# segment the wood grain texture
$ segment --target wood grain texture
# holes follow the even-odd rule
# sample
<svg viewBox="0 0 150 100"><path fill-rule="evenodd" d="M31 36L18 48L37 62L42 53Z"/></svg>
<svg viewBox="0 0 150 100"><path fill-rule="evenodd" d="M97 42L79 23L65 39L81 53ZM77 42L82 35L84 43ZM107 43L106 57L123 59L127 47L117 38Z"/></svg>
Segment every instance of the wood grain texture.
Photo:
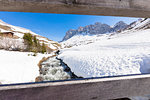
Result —
<svg viewBox="0 0 150 100"><path fill-rule="evenodd" d="M18 85L6 86L1 86L0 89L0 100L104 100L134 96L140 96L148 94L150 94L150 75L139 75L134 77L128 76L120 77L116 78L92 79L87 80L69 81L49 83L31 84ZM0 11L30 12L47 13L73 14L92 15L116 16L133 17L150 17L150 0L0 0Z"/></svg>
<svg viewBox="0 0 150 100"><path fill-rule="evenodd" d="M78 80L55 82L40 83L34 84L23 84L19 85L1 86L0 89L0 100L94 100L106 100L120 98L128 97L133 96L141 96L145 95L150 94L150 75L148 74L146 75L124 76L120 77L105 78L89 79Z"/></svg>
<svg viewBox="0 0 150 100"><path fill-rule="evenodd" d="M47 13L51 13L70 14L74 14L91 15L97 15L112 16L116 16L135 17L150 17L150 8L149 3L150 5L150 0L0 0L0 11L5 11L24 12L30 12Z"/></svg>

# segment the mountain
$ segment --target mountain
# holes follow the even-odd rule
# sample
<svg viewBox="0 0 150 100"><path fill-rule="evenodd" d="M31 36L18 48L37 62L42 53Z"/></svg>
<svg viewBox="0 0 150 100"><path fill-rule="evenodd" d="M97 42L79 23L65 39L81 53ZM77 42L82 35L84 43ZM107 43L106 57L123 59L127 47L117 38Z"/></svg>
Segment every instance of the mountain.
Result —
<svg viewBox="0 0 150 100"><path fill-rule="evenodd" d="M93 35L92 36L88 35L76 35L67 40L63 42L62 42L64 46L64 49L60 50L60 54L58 58L63 60L71 69L77 76L81 76L85 78L94 77L114 76L121 75L141 74L150 73L150 66L149 68L150 62L150 18L145 18L147 19L140 19L132 23L126 28L119 31L107 34L103 34Z"/></svg>
<svg viewBox="0 0 150 100"><path fill-rule="evenodd" d="M126 30L140 30L143 29L141 30L149 29L150 27L150 18L142 18L144 19L139 19L136 21L131 23Z"/></svg>
<svg viewBox="0 0 150 100"><path fill-rule="evenodd" d="M44 42L50 49L55 50L60 48L60 44L57 43L57 42L50 40L47 38L39 35L31 31L31 30L16 26L14 26L4 22L5 21L0 20L0 31L1 33L6 32L12 32L14 34L14 38L17 39L23 39L23 37L25 33L29 33L32 34L32 35L37 37L37 39L41 42L39 43L43 43Z"/></svg>
<svg viewBox="0 0 150 100"><path fill-rule="evenodd" d="M61 43L62 47L65 48L69 48L75 46L85 45L96 42L97 41L98 41L106 39L110 39L114 37L112 36L116 36L116 34L125 34L131 32L129 33L137 31L142 30L150 29L150 18L142 18L144 19L139 19L136 21L135 21L128 25L121 21L115 24L112 29L111 29L109 34L104 34L88 35L90 34L85 35L81 34L77 34L66 40L62 42Z"/></svg>
<svg viewBox="0 0 150 100"><path fill-rule="evenodd" d="M65 36L62 41L65 41L72 37L72 36L77 35L92 35L103 34L107 33L116 32L125 28L127 28L128 25L122 21L119 22L114 25L114 27L112 27L106 24L103 24L99 22L97 22L93 25L88 25L84 27L79 27L79 28L75 30L71 29L68 31L67 31Z"/></svg>
<svg viewBox="0 0 150 100"><path fill-rule="evenodd" d="M120 21L113 26L115 27L113 27L111 32L116 32L124 29L128 27L128 25L122 21Z"/></svg>

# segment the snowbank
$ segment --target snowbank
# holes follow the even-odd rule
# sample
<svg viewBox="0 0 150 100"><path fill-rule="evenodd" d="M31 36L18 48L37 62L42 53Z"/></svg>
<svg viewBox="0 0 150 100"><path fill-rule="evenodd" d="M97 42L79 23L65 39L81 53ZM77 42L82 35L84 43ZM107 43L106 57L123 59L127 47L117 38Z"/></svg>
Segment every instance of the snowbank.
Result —
<svg viewBox="0 0 150 100"><path fill-rule="evenodd" d="M0 50L0 81L2 84L19 83L30 82L34 82L36 77L39 75L39 70L38 65L37 65L40 60L45 56L45 57L47 56L51 56L49 55L39 54L35 57L33 56L29 56L27 55L32 53L15 52L13 51L8 51Z"/></svg>
<svg viewBox="0 0 150 100"><path fill-rule="evenodd" d="M71 48L62 49L59 58L63 60L71 69L76 75L84 77L96 77L109 76L120 75L135 74L146 73L150 72L150 31L148 28L147 30L135 31L130 32L126 33L122 33L113 35L110 35L108 39L105 35L103 39L99 39L93 43L85 45L75 46Z"/></svg>

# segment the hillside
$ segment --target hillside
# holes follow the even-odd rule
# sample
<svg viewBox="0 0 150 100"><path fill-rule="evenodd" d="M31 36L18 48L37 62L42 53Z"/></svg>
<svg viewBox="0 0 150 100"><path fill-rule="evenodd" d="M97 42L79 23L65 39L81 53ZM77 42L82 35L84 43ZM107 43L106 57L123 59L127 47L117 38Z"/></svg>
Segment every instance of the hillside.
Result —
<svg viewBox="0 0 150 100"><path fill-rule="evenodd" d="M10 32L14 33L14 38L19 40L23 40L22 39L25 33L29 33L33 35L34 36L36 36L38 40L42 43L44 42L47 46L48 44L48 47L54 50L56 50L60 48L60 47L59 43L56 42L48 39L48 38L41 36L27 29L16 26L11 25L6 23L1 20L0 21L0 31L1 33L6 32Z"/></svg>
<svg viewBox="0 0 150 100"><path fill-rule="evenodd" d="M0 84L9 84L18 83L31 82L35 82L36 77L39 76L39 68L38 64L43 57L47 57L52 55L54 51L58 50L61 47L60 44L45 37L39 35L27 29L11 25L6 23L1 20L0 21ZM29 33L33 36L32 37L36 36L37 40L42 44L42 43L46 44L46 46L52 51L48 53L48 52L44 54L36 52L33 53L29 51L22 51L25 47L26 49L25 41L24 43L23 37L25 33ZM20 48L19 50L12 48ZM7 33L10 33L11 35L7 35ZM14 36L11 36L12 34Z"/></svg>
<svg viewBox="0 0 150 100"><path fill-rule="evenodd" d="M63 42L64 47L67 47L63 49L62 48L59 58L63 60L72 70L75 74L80 76L87 77L100 77L104 76L125 75L132 74L149 73L150 71L150 66L149 68L150 60L150 38L149 40L150 35L150 31L149 27L150 19L139 19L139 20L135 22L130 24L127 28L119 32L115 32L110 34L98 35L91 36L87 35L81 35L75 36L66 41ZM74 41L75 41L80 45L75 45ZM67 49L68 45L73 45L68 48Z"/></svg>

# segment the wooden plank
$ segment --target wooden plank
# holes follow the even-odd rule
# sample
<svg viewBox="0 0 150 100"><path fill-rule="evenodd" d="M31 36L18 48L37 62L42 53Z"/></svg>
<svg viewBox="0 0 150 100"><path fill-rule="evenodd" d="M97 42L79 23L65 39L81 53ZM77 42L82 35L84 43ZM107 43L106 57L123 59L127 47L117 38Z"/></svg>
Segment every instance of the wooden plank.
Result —
<svg viewBox="0 0 150 100"><path fill-rule="evenodd" d="M106 100L116 98L135 96L150 94L150 75L140 75L136 76L128 76L113 78L94 79L75 81L70 81L50 83L30 84L6 86L1 86L0 89L0 100L93 100L91 99L100 100ZM97 15L114 16L137 17L150 17L150 0L0 0L0 11L6 11L27 12L50 13L75 14Z"/></svg>
<svg viewBox="0 0 150 100"><path fill-rule="evenodd" d="M150 17L150 8L149 3L150 5L150 0L0 0L0 11L4 11L23 12L30 12L47 13L51 13L70 14L74 14L91 15L99 15L112 16L116 16L135 17Z"/></svg>
<svg viewBox="0 0 150 100"><path fill-rule="evenodd" d="M1 86L0 89L0 100L94 100L105 100L119 98L134 96L141 96L145 95L150 94L150 74L146 75L143 75L127 76L120 77L104 78L91 79L74 81L50 82L46 83L32 84L14 85L10 86Z"/></svg>

